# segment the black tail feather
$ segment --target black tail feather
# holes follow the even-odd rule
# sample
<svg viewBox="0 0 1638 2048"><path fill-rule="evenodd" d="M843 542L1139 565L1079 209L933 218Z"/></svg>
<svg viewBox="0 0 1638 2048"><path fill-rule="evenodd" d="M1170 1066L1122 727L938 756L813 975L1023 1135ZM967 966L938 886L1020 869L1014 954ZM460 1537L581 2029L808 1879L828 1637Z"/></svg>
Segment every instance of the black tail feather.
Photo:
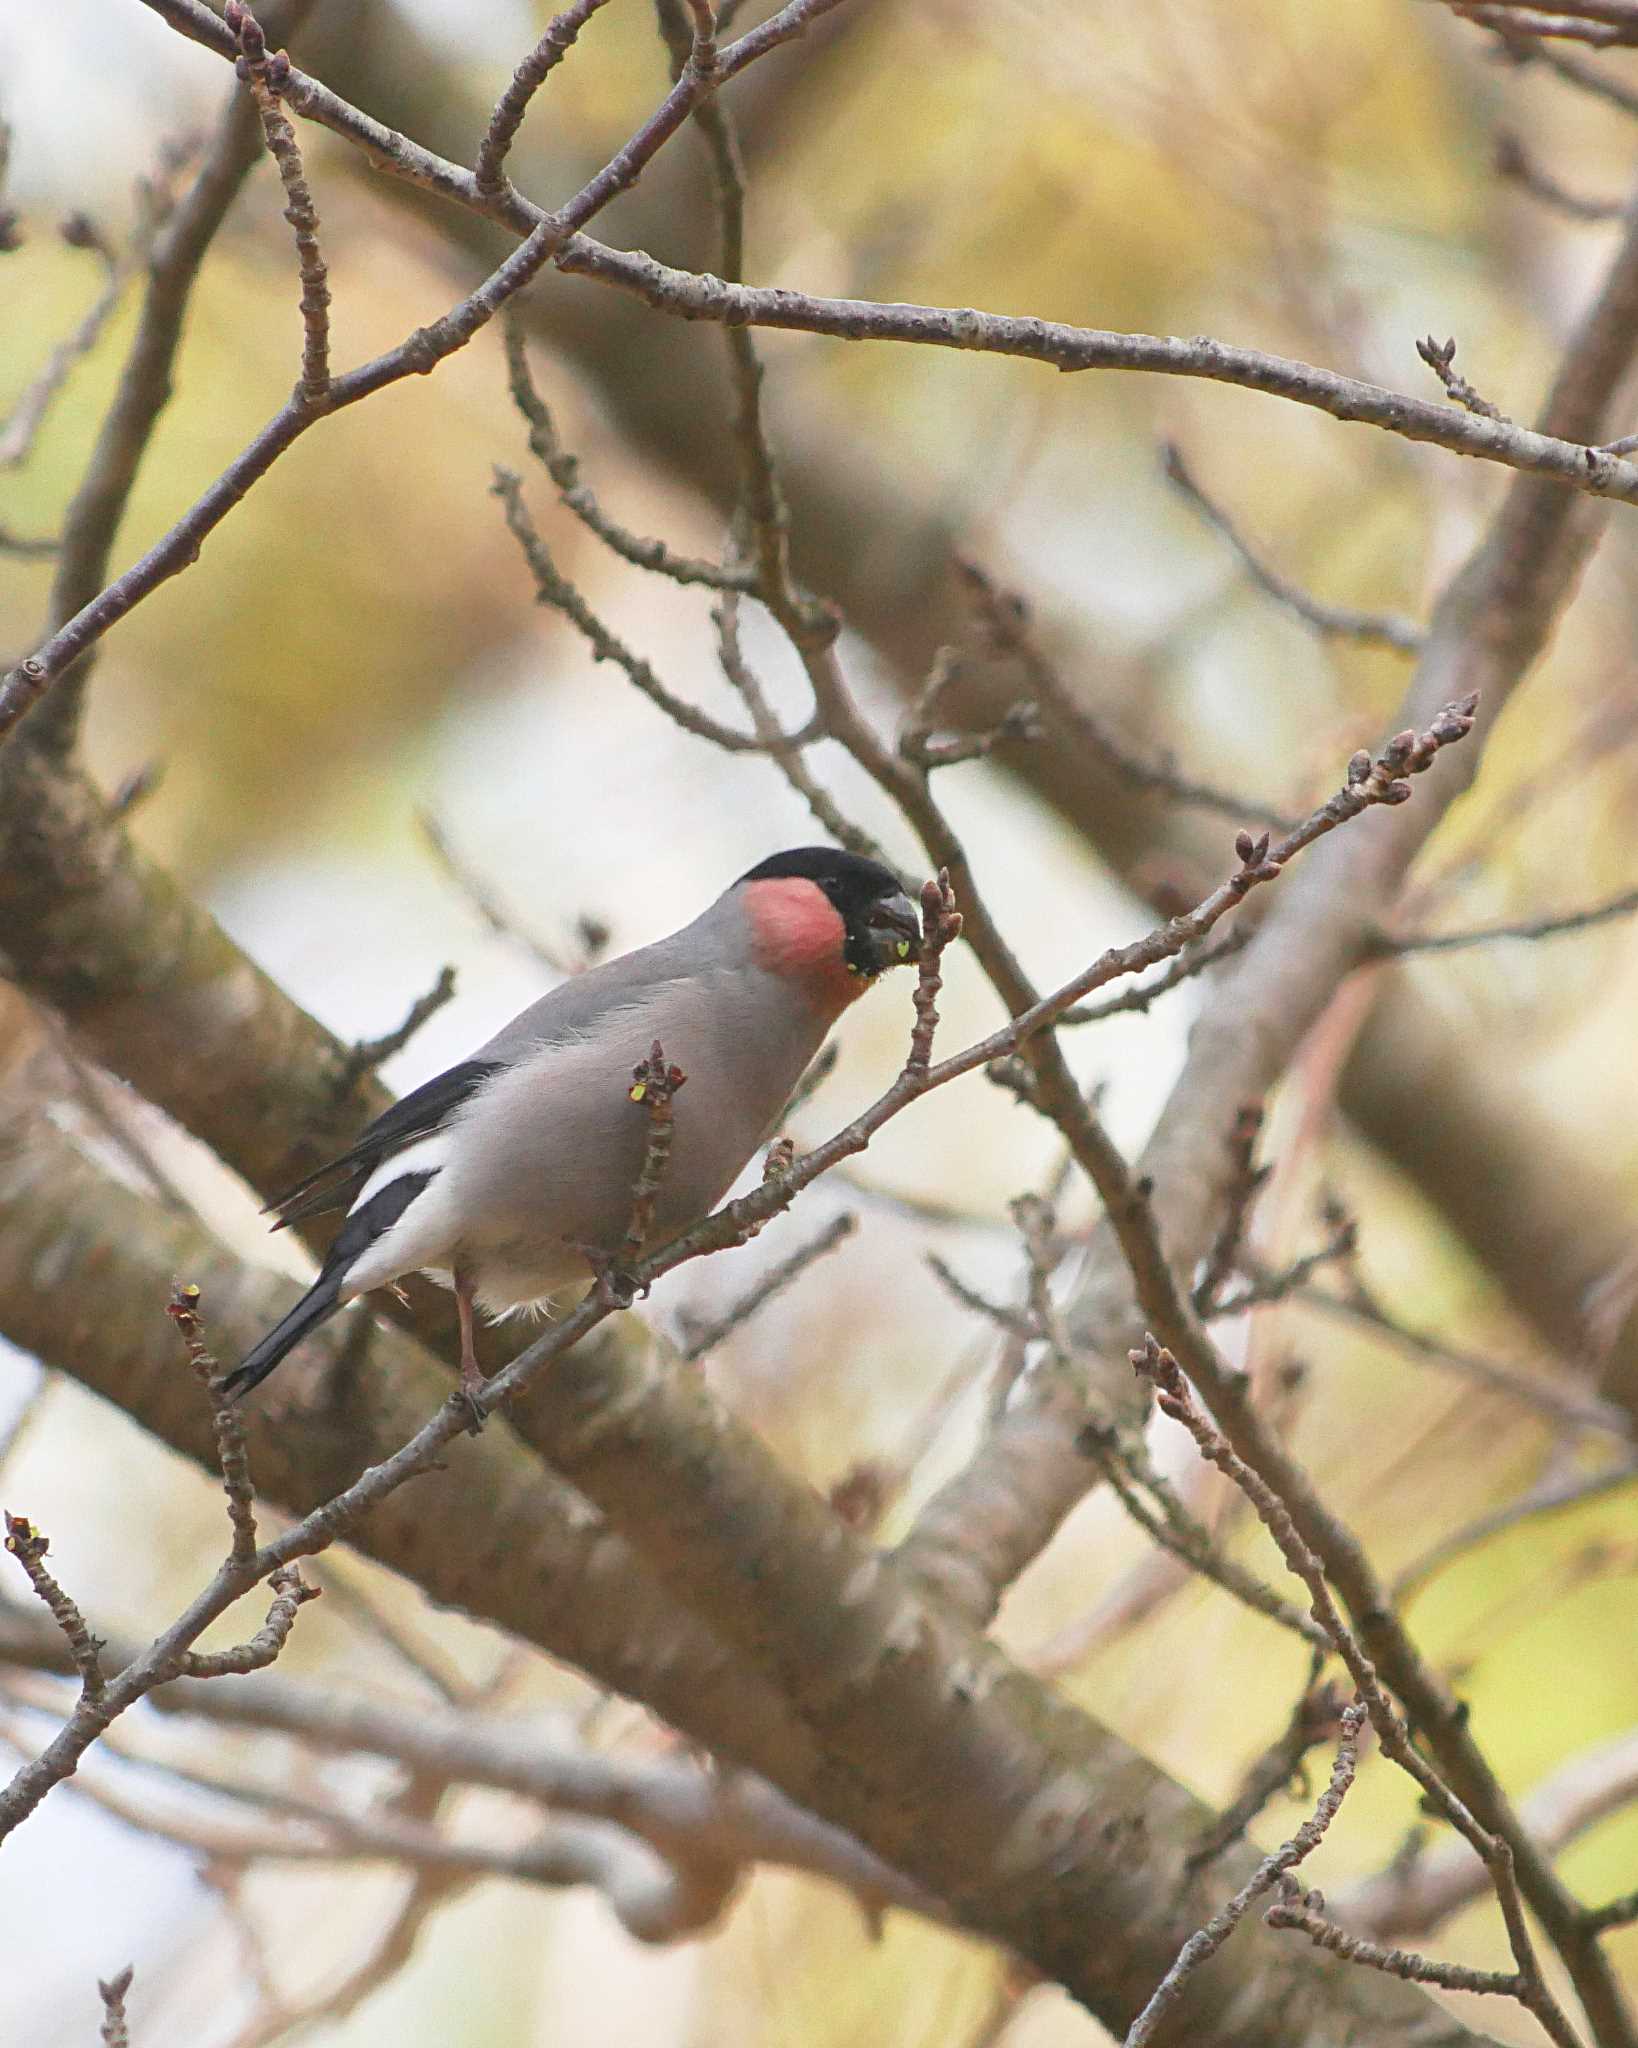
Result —
<svg viewBox="0 0 1638 2048"><path fill-rule="evenodd" d="M349 1214L329 1250L316 1281L289 1313L256 1345L223 1384L224 1395L231 1401L258 1385L305 1336L328 1320L342 1306L341 1291L346 1277L364 1252L396 1222L436 1176L436 1168L400 1174Z"/></svg>
<svg viewBox="0 0 1638 2048"><path fill-rule="evenodd" d="M304 1337L319 1327L343 1306L340 1300L341 1272L324 1273L283 1319L256 1344L233 1373L223 1382L222 1393L227 1400L235 1400L259 1384Z"/></svg>

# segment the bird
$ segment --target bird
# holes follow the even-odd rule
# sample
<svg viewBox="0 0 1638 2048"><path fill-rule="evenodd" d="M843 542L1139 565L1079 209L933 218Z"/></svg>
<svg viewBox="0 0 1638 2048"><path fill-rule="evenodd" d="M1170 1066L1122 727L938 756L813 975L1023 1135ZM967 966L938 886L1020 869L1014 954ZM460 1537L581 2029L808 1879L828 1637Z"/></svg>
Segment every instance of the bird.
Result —
<svg viewBox="0 0 1638 2048"><path fill-rule="evenodd" d="M633 1076L656 1043L689 1081L674 1099L670 1155L655 1198L649 1242L668 1241L711 1212L772 1128L840 1014L886 971L915 957L921 928L916 908L889 867L851 852L808 845L774 854L740 876L697 917L672 935L571 977L521 1012L472 1055L396 1101L346 1150L267 1205L275 1230L326 1210L347 1211L312 1286L223 1382L223 1396L234 1401L261 1383L292 1349L354 1299L420 1269L454 1291L459 1314L461 1386L470 1397L483 1383L474 1348L475 1312L493 1319L540 1306L612 1258L627 1232L648 1145L648 1117L633 1109Z"/></svg>

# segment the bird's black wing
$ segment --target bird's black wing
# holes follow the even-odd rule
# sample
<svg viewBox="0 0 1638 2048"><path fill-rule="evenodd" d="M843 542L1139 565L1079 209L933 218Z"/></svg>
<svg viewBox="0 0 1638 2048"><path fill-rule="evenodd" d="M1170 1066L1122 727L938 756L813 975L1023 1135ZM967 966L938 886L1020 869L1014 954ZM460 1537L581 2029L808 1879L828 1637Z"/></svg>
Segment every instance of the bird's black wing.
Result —
<svg viewBox="0 0 1638 2048"><path fill-rule="evenodd" d="M347 1207L363 1182L387 1157L441 1127L505 1062L474 1058L450 1069L402 1097L372 1122L348 1150L314 1171L263 1209L277 1218L274 1230L329 1209Z"/></svg>

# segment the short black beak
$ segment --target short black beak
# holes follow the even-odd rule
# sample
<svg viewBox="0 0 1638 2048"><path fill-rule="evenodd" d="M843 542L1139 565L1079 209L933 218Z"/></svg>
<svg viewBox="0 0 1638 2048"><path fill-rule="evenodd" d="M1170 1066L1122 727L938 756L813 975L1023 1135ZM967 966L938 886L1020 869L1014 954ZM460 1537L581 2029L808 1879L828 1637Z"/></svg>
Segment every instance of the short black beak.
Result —
<svg viewBox="0 0 1638 2048"><path fill-rule="evenodd" d="M866 913L866 924L883 935L883 952L888 962L908 962L919 949L921 937L921 920L918 910L905 893L899 892L875 902Z"/></svg>

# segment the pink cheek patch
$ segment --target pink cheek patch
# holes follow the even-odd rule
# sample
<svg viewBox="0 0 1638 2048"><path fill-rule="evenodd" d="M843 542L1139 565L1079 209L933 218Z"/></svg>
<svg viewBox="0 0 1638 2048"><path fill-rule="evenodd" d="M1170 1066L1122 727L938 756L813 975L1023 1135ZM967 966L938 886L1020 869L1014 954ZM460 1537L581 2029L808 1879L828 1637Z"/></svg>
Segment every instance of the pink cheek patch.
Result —
<svg viewBox="0 0 1638 2048"><path fill-rule="evenodd" d="M844 957L845 927L840 914L818 886L805 878L780 878L750 883L745 892L752 927L754 956L761 967L798 983L814 1000L838 1009L864 991L866 977L849 971Z"/></svg>

